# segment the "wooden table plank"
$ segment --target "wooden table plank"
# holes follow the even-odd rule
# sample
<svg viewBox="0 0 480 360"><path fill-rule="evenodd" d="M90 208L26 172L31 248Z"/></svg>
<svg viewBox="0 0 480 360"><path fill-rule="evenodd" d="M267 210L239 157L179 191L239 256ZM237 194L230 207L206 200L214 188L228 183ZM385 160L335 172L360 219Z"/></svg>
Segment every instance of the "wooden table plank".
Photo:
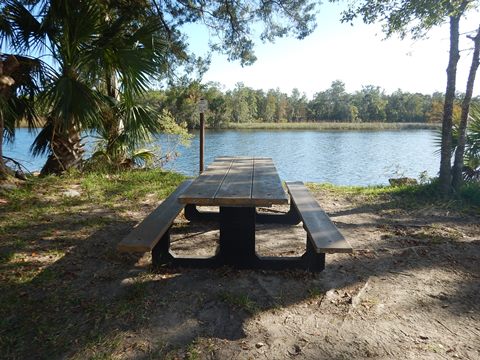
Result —
<svg viewBox="0 0 480 360"><path fill-rule="evenodd" d="M222 184L224 179L228 173L232 164L232 160L220 160L214 162L200 175L196 178L190 186L179 198L179 202L186 204L209 205L213 205L213 201L217 192Z"/></svg>
<svg viewBox="0 0 480 360"><path fill-rule="evenodd" d="M274 165L272 159L266 158L254 158L254 173L252 185L252 199L257 202L261 202L273 204L288 204L288 197L283 188L280 178Z"/></svg>
<svg viewBox="0 0 480 360"><path fill-rule="evenodd" d="M185 193L179 197L179 201L186 204L220 206L270 206L274 204L284 204L288 203L288 197L282 187L280 179L271 158L262 157L258 158L248 157L241 157L224 156L216 158L214 162L196 179ZM257 169L254 167L257 163Z"/></svg>
<svg viewBox="0 0 480 360"><path fill-rule="evenodd" d="M253 165L254 161L253 158L242 158L233 159L232 165L229 171L215 196L215 202L224 205L229 205L246 204L250 203L252 193Z"/></svg>

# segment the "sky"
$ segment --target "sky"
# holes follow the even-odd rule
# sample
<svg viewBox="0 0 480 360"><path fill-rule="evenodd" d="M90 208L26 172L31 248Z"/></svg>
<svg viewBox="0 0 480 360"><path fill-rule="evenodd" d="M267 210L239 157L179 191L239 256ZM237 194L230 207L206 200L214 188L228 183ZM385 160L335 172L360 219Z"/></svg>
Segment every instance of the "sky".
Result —
<svg viewBox="0 0 480 360"><path fill-rule="evenodd" d="M263 43L257 39L255 51L258 59L253 65L242 67L239 62L229 62L224 55L214 54L208 71L203 78L203 82L213 81L224 85L225 90L234 88L236 83L241 82L246 86L264 90L279 88L282 92L291 93L292 88L297 88L311 98L317 92L325 90L336 80L344 81L348 92L358 91L365 85L381 86L388 94L398 89L405 91L430 94L436 91L445 92L449 42L449 31L448 24L432 29L425 40L400 39L396 37L385 39L378 24L366 25L358 21L353 25L340 23L341 4L324 3L320 7L317 19L318 26L314 33L302 40L287 38L277 39L275 43ZM209 33L201 24L187 27L186 32L190 39L190 48L198 55L207 54ZM464 93L471 60L471 50L461 51L461 57L458 65L457 90ZM467 19L462 20L460 32L475 30L478 26L480 18L479 14L475 13ZM462 35L460 49L470 49L473 42ZM480 79L477 79L473 96L480 95Z"/></svg>

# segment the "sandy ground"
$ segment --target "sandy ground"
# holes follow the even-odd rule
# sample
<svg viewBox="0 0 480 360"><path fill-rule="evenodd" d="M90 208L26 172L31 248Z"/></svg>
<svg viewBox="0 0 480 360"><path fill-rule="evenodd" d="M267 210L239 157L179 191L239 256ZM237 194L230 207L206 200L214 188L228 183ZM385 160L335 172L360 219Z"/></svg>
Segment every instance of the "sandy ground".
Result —
<svg viewBox="0 0 480 360"><path fill-rule="evenodd" d="M87 235L82 234L82 221L73 227L67 222L51 219L56 230L40 236L42 229L32 226L29 231L37 248L63 244L66 254L58 259L51 253L50 265L29 282L15 290L18 295L19 309L29 306L27 314L11 314L4 320L22 327L22 338L10 339L11 358L208 359L330 359L374 358L381 359L480 359L480 225L477 216L461 214L430 206L406 210L390 200L376 200L368 205L360 196L345 196L325 189L315 193L316 198L354 248L354 254L327 254L325 271L316 274L300 271L256 271L222 268L214 270L166 269L152 271L150 255L119 254L116 249L119 240L131 231L133 226L156 207L147 199L141 211L124 211L121 217L107 209L72 215L99 225L98 229ZM181 214L176 220L172 232L172 248L179 255L206 255L214 253L219 234L217 223L189 224ZM307 236L301 226L257 225L257 252L262 255L294 256L303 253ZM288 207L276 207L274 211L286 211ZM93 342L89 333L99 334ZM31 262L36 250L32 247Z"/></svg>
<svg viewBox="0 0 480 360"><path fill-rule="evenodd" d="M366 206L334 194L324 192L316 194L318 200L354 248L354 253L327 255L326 270L317 274L299 272L236 271L231 269L207 270L162 270L149 278L148 294L156 294L158 302L142 329L131 331L118 355L125 358L272 359L336 359L359 358L416 359L440 359L447 358L480 359L480 243L478 218L449 213L441 209L425 208L408 211L395 208L394 204L382 203ZM301 226L257 225L258 254L290 256L302 254L305 244L305 234ZM180 216L176 221L172 239L172 249L179 255L195 254L205 255L214 253L218 231L215 224L190 225ZM145 256L136 263L136 269L148 266L149 257Z"/></svg>

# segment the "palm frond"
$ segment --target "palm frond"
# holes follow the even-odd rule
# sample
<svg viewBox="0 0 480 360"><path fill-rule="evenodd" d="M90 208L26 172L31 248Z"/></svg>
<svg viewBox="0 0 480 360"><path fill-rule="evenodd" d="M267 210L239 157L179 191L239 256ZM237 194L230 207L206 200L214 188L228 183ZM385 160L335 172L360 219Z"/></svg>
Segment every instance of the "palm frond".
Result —
<svg viewBox="0 0 480 360"><path fill-rule="evenodd" d="M34 59L18 55L6 54L1 54L0 60L3 64L4 73L14 81L7 91L2 93L2 108L0 116L4 119L5 133L7 141L13 140L15 133L15 124L22 120L26 121L30 129L35 128L38 124L38 118L34 103L35 96L38 91L38 81L41 76L39 75L42 71L42 63Z"/></svg>
<svg viewBox="0 0 480 360"><path fill-rule="evenodd" d="M87 128L94 126L100 113L100 105L102 100L97 91L81 81L67 76L60 76L50 84L48 84L46 89L40 96L40 100L43 105L44 110L48 112L50 117L59 123L56 126L59 130L66 129L74 125L79 127L80 129Z"/></svg>
<svg viewBox="0 0 480 360"><path fill-rule="evenodd" d="M129 107L125 107L121 110L124 115L123 120L124 129L123 132L126 142L133 147L137 147L151 139L151 134L158 134L161 130L161 125L158 121L155 111L153 109L139 105Z"/></svg>
<svg viewBox="0 0 480 360"><path fill-rule="evenodd" d="M39 20L37 20L33 13L20 1L16 0L7 0L4 7L5 18L10 24L11 32L8 38L10 47L22 52L26 52L32 49L36 50L39 45L43 43L41 39L45 36L42 33L42 26Z"/></svg>
<svg viewBox="0 0 480 360"><path fill-rule="evenodd" d="M156 156L152 150L146 149L139 149L135 151L134 151L131 156L131 160L137 167L148 166L153 163L156 157Z"/></svg>
<svg viewBox="0 0 480 360"><path fill-rule="evenodd" d="M480 158L480 107L478 106L472 105L470 111L470 120L467 131L467 139L466 155L470 157L476 157Z"/></svg>
<svg viewBox="0 0 480 360"><path fill-rule="evenodd" d="M35 157L41 156L47 154L50 150L50 142L53 136L54 132L54 126L51 121L47 121L47 123L41 130L37 135L35 139L30 148L31 153Z"/></svg>

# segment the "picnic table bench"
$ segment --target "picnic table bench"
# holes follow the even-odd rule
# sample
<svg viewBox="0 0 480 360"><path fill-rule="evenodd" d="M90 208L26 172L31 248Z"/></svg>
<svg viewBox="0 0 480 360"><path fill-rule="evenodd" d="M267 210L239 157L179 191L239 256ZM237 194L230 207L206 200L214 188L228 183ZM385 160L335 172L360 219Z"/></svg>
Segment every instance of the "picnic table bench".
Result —
<svg viewBox="0 0 480 360"><path fill-rule="evenodd" d="M302 182L287 182L286 186L290 197L290 210L283 215L257 213L256 208L260 206L271 206L275 204L288 204L289 198L285 192L271 158L233 157L219 157L196 180L186 180L143 221L119 243L118 250L122 252L152 252L152 261L154 265L169 264L174 266L191 267L214 267L229 265L239 268L264 269L301 269L313 271L322 271L325 266L325 253L351 252L352 248L328 217ZM185 208L185 217L191 221L214 220L219 221L220 233L219 245L216 255L211 257L175 257L170 252L170 229L175 217ZM255 223L274 223L297 224L302 221L307 234L305 254L300 257L259 257L255 251ZM205 213L197 210L197 206L219 206L219 213Z"/></svg>
<svg viewBox="0 0 480 360"><path fill-rule="evenodd" d="M178 202L178 196L186 190L193 180L184 180L170 196L169 196L149 215L120 242L117 247L118 251L123 252L135 252L139 253L152 252L152 263L158 263L164 261L171 257L169 252L170 238L170 229L175 219L183 209L185 205Z"/></svg>

